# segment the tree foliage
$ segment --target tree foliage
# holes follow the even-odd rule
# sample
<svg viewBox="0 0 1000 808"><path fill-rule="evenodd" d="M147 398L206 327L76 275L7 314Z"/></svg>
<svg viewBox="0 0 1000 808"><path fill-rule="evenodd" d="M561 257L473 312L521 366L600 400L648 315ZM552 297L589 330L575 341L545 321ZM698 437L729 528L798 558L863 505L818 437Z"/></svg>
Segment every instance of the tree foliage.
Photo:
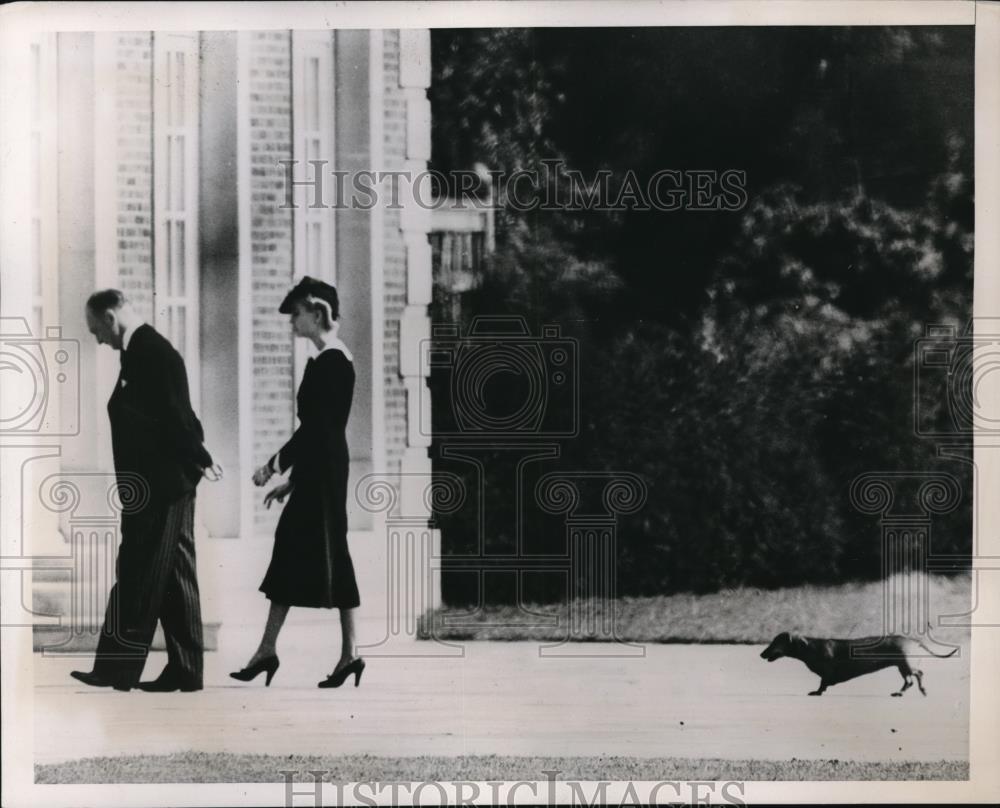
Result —
<svg viewBox="0 0 1000 808"><path fill-rule="evenodd" d="M739 213L565 211L504 215L496 253L462 306L464 328L477 313L520 313L533 325L557 323L581 345L581 431L544 470L628 470L642 475L651 489L646 507L619 523L618 587L623 594L865 578L881 574L878 519L855 511L847 494L852 479L867 471L941 471L957 477L967 495L961 508L935 522L935 553L968 554L972 527L969 465L938 456L936 444L913 433L914 411L939 412L948 396L944 388L927 387L914 399L914 342L929 324L946 323L960 330L970 318L972 297L971 34L963 29L799 29L435 31L434 162L441 169L483 161L498 170L535 166L555 156L584 171L605 168L647 176L659 168L743 168L749 179L749 205ZM511 460L499 450L491 460L483 504L487 514L504 514L513 497ZM446 548L465 553L480 536L475 515L465 511L442 518ZM561 525L530 509L523 515L528 549L557 551ZM515 520L487 516L486 548L513 549ZM458 575L445 578L446 599L476 600L478 583ZM535 583L538 598L560 597L559 582ZM510 599L510 582L486 587L489 600ZM447 391L435 387L434 408L449 407ZM497 406L518 390L495 390Z"/></svg>

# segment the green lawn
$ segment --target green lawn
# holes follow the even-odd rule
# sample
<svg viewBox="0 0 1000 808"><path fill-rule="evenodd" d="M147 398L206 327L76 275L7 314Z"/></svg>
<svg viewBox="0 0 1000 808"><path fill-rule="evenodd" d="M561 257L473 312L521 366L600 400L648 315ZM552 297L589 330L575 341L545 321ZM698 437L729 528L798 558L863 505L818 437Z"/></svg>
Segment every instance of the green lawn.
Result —
<svg viewBox="0 0 1000 808"><path fill-rule="evenodd" d="M768 643L780 631L825 637L853 637L882 634L885 590L881 581L833 586L805 586L774 590L740 588L706 595L678 594L653 597L623 598L614 602L613 620L605 613L607 605L597 600L577 605L581 614L592 616L597 627L613 625L617 638L635 642L745 643L754 644ZM567 638L567 608L565 604L528 605L523 611L509 606L490 606L474 614L464 609L443 607L423 615L420 625L420 637L463 640L559 640ZM891 598L897 615L914 611L903 608L923 586L927 588L930 618L967 613L971 607L971 587L969 575L935 576L914 574L894 577L889 588L895 595ZM570 633L573 640L598 641L610 639L608 630L585 625ZM941 628L934 631L944 639L960 639L968 630ZM920 631L915 615L910 631ZM902 633L899 622L892 631Z"/></svg>
<svg viewBox="0 0 1000 808"><path fill-rule="evenodd" d="M545 771L558 771L557 781L592 780L742 781L865 780L968 780L968 763L951 761L874 763L833 760L773 761L700 759L608 757L540 757L488 756L391 758L362 755L334 757L290 755L286 756L191 752L168 755L101 758L90 758L67 763L35 766L37 784L114 783L285 783L284 771L293 771L295 782L313 782L309 771L324 771L324 782L459 781L516 780L545 781Z"/></svg>

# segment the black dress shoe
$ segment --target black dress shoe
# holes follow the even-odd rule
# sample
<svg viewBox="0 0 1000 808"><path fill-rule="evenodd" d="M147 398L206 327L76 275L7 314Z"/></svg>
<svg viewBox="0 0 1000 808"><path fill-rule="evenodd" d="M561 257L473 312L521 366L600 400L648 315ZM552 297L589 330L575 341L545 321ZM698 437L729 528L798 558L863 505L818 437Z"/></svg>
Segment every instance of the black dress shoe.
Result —
<svg viewBox="0 0 1000 808"><path fill-rule="evenodd" d="M172 671L165 670L158 678L152 681L138 683L136 687L146 692L191 692L203 690L202 682L198 682L175 675Z"/></svg>
<svg viewBox="0 0 1000 808"><path fill-rule="evenodd" d="M130 686L114 680L106 678L94 672L72 671L71 676L84 684L95 687L111 687L116 690L126 692L130 690Z"/></svg>

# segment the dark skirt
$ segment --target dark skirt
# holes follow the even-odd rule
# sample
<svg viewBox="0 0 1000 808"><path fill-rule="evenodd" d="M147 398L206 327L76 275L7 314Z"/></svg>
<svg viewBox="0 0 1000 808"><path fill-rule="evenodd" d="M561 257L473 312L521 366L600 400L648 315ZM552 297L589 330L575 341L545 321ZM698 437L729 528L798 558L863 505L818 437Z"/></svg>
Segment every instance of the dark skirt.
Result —
<svg viewBox="0 0 1000 808"><path fill-rule="evenodd" d="M346 473L317 482L308 478L296 481L279 519L271 561L260 589L271 601L290 606L345 609L359 606L360 600L355 574L347 543L347 517L346 513L347 477Z"/></svg>

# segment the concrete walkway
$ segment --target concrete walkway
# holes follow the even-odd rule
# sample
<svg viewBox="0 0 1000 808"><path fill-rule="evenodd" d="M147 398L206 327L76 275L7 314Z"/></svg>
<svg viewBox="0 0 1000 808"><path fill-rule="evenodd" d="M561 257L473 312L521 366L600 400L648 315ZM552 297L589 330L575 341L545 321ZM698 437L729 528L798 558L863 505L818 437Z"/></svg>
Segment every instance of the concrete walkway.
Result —
<svg viewBox="0 0 1000 808"><path fill-rule="evenodd" d="M817 680L801 663L786 659L767 664L755 646L650 645L644 658L540 658L535 643L467 643L464 658L367 657L368 666L359 689L319 690L314 685L333 668L338 640L336 612L293 611L280 643L281 666L271 687L234 682L226 674L242 666L254 648L264 608L223 637L219 652L206 655L206 690L190 694L121 693L87 688L69 678L70 669L89 668L90 659L35 656L35 762L48 763L90 756L156 754L187 750L282 754L368 754L390 756L500 754L511 755L609 755L787 759L833 758L871 761L967 759L969 686L967 653L949 660L922 660L929 697L912 690L901 699L888 696L899 684L899 674L891 669L834 687L820 698L806 696ZM385 627L369 621L361 626L360 642L376 641ZM165 661L165 654L152 654L144 678L155 678ZM413 642L402 651L422 654L428 646Z"/></svg>

